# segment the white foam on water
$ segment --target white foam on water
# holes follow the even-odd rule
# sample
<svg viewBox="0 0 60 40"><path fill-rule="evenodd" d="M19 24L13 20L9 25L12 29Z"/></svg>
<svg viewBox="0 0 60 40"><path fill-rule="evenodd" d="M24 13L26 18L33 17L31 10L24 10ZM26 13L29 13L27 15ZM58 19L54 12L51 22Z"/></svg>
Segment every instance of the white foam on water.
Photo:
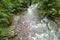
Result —
<svg viewBox="0 0 60 40"><path fill-rule="evenodd" d="M28 23L29 33L28 40L59 40L57 35L55 33L56 30L53 29L52 31L53 24L54 25L56 24L54 23L53 23L46 18L46 17L39 22L37 18L37 15L35 14L37 9L38 4L34 4L30 6L29 5L28 11L25 15L26 19L27 18L26 22ZM52 24L52 25L51 26L51 24ZM60 29L59 30L60 32Z"/></svg>

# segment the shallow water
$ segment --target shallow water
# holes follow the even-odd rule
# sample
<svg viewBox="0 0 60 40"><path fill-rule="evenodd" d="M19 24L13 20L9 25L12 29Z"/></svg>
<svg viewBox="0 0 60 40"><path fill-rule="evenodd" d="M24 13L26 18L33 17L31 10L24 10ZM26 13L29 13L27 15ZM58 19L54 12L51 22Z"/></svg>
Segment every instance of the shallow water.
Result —
<svg viewBox="0 0 60 40"><path fill-rule="evenodd" d="M38 16L36 14L37 14L37 4L36 5L32 5L28 8L28 11L27 14L25 15L26 17L25 18L27 23L28 23L28 29L29 29L29 36L28 36L28 40L59 40L58 36L60 34L60 32L58 31L59 29L57 26L54 22L47 19L46 17L42 19L40 19L40 21L38 21ZM58 33L59 32L59 34ZM41 15L42 16L42 15ZM58 34L58 35L57 35Z"/></svg>
<svg viewBox="0 0 60 40"><path fill-rule="evenodd" d="M15 40L60 40L60 30L57 26L53 21L48 20L46 17L42 19L38 19L39 17L36 14L39 14L37 13L37 4L34 4L30 6L29 7L26 13L26 14L23 15L22 16L20 15L20 16L17 16L15 18L17 18L18 20L15 21L13 24L15 25L12 25L16 27L15 30L17 31L18 36L15 37ZM41 20L39 21L39 20ZM41 15L42 16L42 15ZM15 22L16 22L16 23ZM15 23L15 24L14 23Z"/></svg>

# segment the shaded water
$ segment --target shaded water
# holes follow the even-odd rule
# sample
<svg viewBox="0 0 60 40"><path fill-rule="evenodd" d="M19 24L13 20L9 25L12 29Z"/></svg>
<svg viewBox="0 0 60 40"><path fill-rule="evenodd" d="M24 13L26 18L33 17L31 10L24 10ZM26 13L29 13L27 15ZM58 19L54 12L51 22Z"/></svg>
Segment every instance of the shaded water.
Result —
<svg viewBox="0 0 60 40"><path fill-rule="evenodd" d="M17 32L18 36L14 39L17 40L60 40L60 30L54 22L47 19L46 17L42 19L41 18L39 22L38 20L39 16L38 18L37 13L38 15L37 10L37 4L32 4L34 5L29 6L28 11L25 13L27 14L25 14L21 16L21 15L16 17L19 19L16 21L17 23L13 22L16 24L13 26L16 26L15 30L17 30L18 34ZM41 16L42 16L42 15L41 14ZM17 22L17 21L18 21L19 22Z"/></svg>

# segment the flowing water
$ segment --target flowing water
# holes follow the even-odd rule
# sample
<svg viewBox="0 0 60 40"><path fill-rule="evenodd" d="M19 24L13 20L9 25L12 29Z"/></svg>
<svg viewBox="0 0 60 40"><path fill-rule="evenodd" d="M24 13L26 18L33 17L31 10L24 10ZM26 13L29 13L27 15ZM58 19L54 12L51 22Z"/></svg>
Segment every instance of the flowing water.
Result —
<svg viewBox="0 0 60 40"><path fill-rule="evenodd" d="M16 26L16 28L15 28L17 30L18 33L17 33L18 35L15 37L15 40L60 40L60 30L57 26L53 21L49 20L45 17L43 19L40 19L40 22L39 19L38 19L39 17L37 16L38 13L37 13L37 7L38 5L37 4L33 4L33 5L29 6L28 10L27 10L27 12L26 11L24 15L21 15L21 16L16 16L17 18L18 19L16 22L18 23L15 23L15 25L14 26ZM41 15L42 16L42 15ZM19 21L18 20L19 20ZM18 22L17 21L18 21ZM16 25L17 25L17 26Z"/></svg>

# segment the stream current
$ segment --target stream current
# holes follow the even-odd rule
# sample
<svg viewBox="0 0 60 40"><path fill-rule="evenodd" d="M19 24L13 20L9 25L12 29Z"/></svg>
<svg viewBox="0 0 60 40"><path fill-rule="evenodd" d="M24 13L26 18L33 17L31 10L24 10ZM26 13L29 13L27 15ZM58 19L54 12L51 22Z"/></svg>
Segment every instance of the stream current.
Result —
<svg viewBox="0 0 60 40"><path fill-rule="evenodd" d="M58 28L56 24L52 21L47 19L46 17L42 19L41 18L39 22L38 17L36 14L38 14L37 11L37 4L34 4L30 6L29 7L27 11L27 13L26 11L24 15L16 16L15 16L13 24L14 24L13 27L14 27L16 32L17 32L18 35L16 36L14 40L60 40L60 28ZM42 16L42 15L41 14L41 16Z"/></svg>

